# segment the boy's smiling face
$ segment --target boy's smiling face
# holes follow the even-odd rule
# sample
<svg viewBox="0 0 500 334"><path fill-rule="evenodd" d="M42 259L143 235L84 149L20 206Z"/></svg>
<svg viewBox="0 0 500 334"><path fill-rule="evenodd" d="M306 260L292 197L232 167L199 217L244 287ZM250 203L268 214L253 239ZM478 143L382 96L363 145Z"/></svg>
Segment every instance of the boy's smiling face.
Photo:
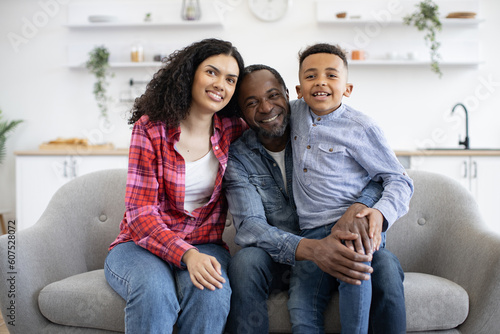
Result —
<svg viewBox="0 0 500 334"><path fill-rule="evenodd" d="M341 105L343 96L349 97L353 88L352 84L347 83L347 70L341 58L336 55L327 53L318 53L307 56L303 61L299 71L299 79L300 85L296 86L298 98L303 98L314 113L321 116L331 113Z"/></svg>

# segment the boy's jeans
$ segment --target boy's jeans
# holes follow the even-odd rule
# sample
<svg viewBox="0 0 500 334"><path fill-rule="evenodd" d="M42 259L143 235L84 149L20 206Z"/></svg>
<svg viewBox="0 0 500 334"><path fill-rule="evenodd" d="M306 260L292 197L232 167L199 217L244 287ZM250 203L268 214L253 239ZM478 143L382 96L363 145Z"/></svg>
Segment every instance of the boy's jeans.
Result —
<svg viewBox="0 0 500 334"><path fill-rule="evenodd" d="M157 334L172 333L173 327L177 322L178 333L222 333L229 313L231 290L226 270L230 260L230 253L220 245L211 244L195 245L200 252L216 257L222 268L222 275L226 281L221 289L213 291L208 289L200 290L192 284L188 270L183 270L171 265L133 242L127 242L115 246L108 254L105 264L105 276L111 287L126 301L125 316L125 327L126 333L134 334L139 333L152 333Z"/></svg>
<svg viewBox="0 0 500 334"><path fill-rule="evenodd" d="M290 298L288 304L291 320L293 333L307 334L312 333L324 333L324 312L331 298L333 290L338 286L340 303L340 314L342 333L349 334L368 334L369 317L372 294L372 280L364 281L359 286L346 283L337 279L322 271L313 261L298 261L292 271L290 286ZM333 224L316 228L302 231L301 236L311 239L321 239L330 235Z"/></svg>

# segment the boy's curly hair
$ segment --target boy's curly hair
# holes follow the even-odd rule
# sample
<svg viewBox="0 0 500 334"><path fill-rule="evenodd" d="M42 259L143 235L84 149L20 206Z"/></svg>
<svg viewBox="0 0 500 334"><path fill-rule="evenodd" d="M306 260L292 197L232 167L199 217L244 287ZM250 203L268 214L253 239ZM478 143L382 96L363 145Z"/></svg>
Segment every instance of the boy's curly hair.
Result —
<svg viewBox="0 0 500 334"><path fill-rule="evenodd" d="M332 54L340 57L343 62L346 69L348 68L348 63L346 53L339 45L335 45L324 43L319 43L308 47L304 50L299 52L299 66L301 67L304 60L307 57L314 54L323 53Z"/></svg>
<svg viewBox="0 0 500 334"><path fill-rule="evenodd" d="M132 110L132 114L128 121L129 124L133 124L144 115L148 115L151 121L163 121L169 126L178 126L181 120L185 119L188 114L192 99L191 94L194 76L197 69L200 64L209 57L222 54L232 56L237 61L240 74L244 69L244 62L238 50L229 42L217 39L206 39L194 43L169 55L165 61L165 65L154 75L152 80L148 83L145 93L136 99ZM230 101L223 109L218 112L218 116L225 117L236 115L236 94L234 94ZM238 90L240 80L237 80L236 91Z"/></svg>

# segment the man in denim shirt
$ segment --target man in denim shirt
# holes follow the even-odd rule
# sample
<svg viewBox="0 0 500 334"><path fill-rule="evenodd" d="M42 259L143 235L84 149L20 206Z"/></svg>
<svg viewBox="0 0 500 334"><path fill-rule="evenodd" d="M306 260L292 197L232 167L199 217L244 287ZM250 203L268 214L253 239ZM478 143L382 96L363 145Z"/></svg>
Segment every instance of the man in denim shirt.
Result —
<svg viewBox="0 0 500 334"><path fill-rule="evenodd" d="M356 218L356 214L367 206L371 207L378 201L382 188L372 181L365 189L356 203L352 205L334 226L331 235L319 240L301 238L295 204L292 193L292 154L290 141L288 91L281 76L274 69L261 65L248 66L242 75L238 101L243 117L250 127L230 148L228 166L225 176L226 195L237 232L235 242L243 247L232 259L229 270L230 283L233 291L227 329L228 333L268 333L267 297L274 291L288 289L290 270L297 260L311 260L325 272L343 281L353 284L359 284L371 276L373 292L370 326L373 333L403 333L406 329L403 282L403 272L396 257L384 248L374 253L370 252L364 253L363 249L372 250L372 242L366 232L366 219ZM347 248L341 240L353 240ZM372 268L362 263L372 261ZM383 277L376 272L384 273Z"/></svg>

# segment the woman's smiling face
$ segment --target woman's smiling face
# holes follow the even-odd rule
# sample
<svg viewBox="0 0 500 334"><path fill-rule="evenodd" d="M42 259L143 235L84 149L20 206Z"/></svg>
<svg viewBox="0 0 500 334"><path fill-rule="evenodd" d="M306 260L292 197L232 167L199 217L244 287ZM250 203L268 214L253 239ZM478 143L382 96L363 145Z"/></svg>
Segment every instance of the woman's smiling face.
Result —
<svg viewBox="0 0 500 334"><path fill-rule="evenodd" d="M239 69L238 64L235 58L231 56L220 54L208 58L201 63L196 70L193 82L191 94L192 94L191 111L198 110L204 112L214 113L219 111L227 105L234 94L239 73Z"/></svg>

